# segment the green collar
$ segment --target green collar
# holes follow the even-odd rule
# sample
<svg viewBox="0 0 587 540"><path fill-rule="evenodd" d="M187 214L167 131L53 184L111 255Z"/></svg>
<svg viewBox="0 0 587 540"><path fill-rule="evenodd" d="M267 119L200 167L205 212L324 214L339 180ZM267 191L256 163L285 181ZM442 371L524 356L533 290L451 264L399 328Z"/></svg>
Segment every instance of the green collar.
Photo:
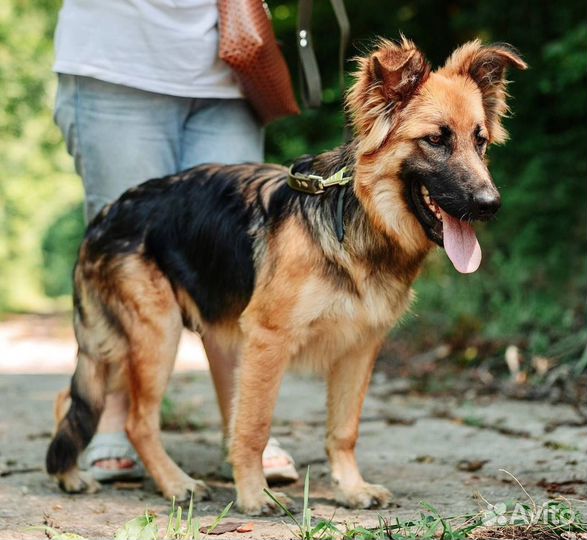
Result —
<svg viewBox="0 0 587 540"><path fill-rule="evenodd" d="M313 195L324 193L325 189L332 186L338 186L342 187L338 194L336 209L335 225L337 238L342 245L345 235L344 222L344 199L347 187L354 177L345 175L348 167L344 167L326 179L319 175L305 174L293 172L293 164L289 170L287 185L294 190Z"/></svg>
<svg viewBox="0 0 587 540"><path fill-rule="evenodd" d="M314 195L323 193L327 187L336 186L344 186L352 181L352 176L345 176L348 167L344 167L326 179L318 175L308 174L304 174L297 172L293 172L293 165L289 168L288 183L289 187L295 190Z"/></svg>

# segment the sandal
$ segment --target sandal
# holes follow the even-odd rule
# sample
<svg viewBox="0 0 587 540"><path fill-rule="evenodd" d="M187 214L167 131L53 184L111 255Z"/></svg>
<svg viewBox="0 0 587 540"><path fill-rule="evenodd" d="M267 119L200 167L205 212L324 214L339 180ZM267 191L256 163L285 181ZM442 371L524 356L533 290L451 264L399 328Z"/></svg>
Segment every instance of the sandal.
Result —
<svg viewBox="0 0 587 540"><path fill-rule="evenodd" d="M263 452L262 458L263 462L263 469L266 480L270 483L288 483L298 481L299 475L295 467L295 463L292 456L285 450L280 445L279 441L271 436Z"/></svg>
<svg viewBox="0 0 587 540"><path fill-rule="evenodd" d="M80 464L82 469L89 471L95 479L101 482L109 482L123 480L134 480L143 478L145 473L144 467L131 443L124 432L118 432L114 433L97 433L93 438L89 445L81 456ZM98 462L112 459L127 459L135 463L133 466L128 468L108 469L95 465Z"/></svg>
<svg viewBox="0 0 587 540"><path fill-rule="evenodd" d="M295 467L295 462L292 456L285 450L281 446L277 439L271 437L268 442L262 454L264 475L268 483L290 483L299 480L299 475ZM221 465L219 471L220 476L227 480L233 480L232 465L226 460ZM227 449L224 445L224 454L226 459L227 452Z"/></svg>

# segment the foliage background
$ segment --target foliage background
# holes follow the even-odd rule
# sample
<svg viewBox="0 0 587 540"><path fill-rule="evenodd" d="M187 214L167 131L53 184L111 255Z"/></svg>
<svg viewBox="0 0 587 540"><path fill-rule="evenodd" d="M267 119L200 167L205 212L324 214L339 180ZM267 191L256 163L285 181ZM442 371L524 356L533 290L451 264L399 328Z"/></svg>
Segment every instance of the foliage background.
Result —
<svg viewBox="0 0 587 540"><path fill-rule="evenodd" d="M420 299L398 334L425 349L441 338L462 347L468 360L476 359L474 344L489 343L498 351L511 342L521 346L530 355L546 355L556 359L578 359L586 339L585 313L587 257L586 246L587 216L586 147L587 17L583 1L564 0L560 2L441 0L346 0L352 27L352 41L348 57L367 51L375 36L397 37L400 31L414 40L436 66L442 62L455 46L474 37L515 44L532 68L526 73L511 73L514 116L506 122L512 138L506 146L490 150L494 178L502 191L503 207L498 219L482 228L480 235L485 259L480 271L471 276L458 276L441 251L432 256L416 288ZM53 59L52 37L60 0L4 0L0 4L0 311L48 311L69 306L70 271L83 230L81 207L82 190L57 128L51 122L56 77L50 72ZM328 1L315 1L314 42L323 77L324 107L272 124L267 133L267 160L285 163L303 153L314 153L340 144L343 123L337 69L338 28ZM295 29L297 1L269 1L276 30L295 78L296 74Z"/></svg>

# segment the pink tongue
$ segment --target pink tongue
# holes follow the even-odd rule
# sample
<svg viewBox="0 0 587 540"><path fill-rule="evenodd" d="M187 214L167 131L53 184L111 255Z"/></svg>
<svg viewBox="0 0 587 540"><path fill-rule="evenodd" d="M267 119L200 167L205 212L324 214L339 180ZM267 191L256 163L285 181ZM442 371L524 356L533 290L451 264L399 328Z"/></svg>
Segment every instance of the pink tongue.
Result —
<svg viewBox="0 0 587 540"><path fill-rule="evenodd" d="M480 247L473 229L469 224L456 219L445 212L441 209L443 228L444 247L447 254L456 269L462 273L471 273L476 271L480 264L482 256Z"/></svg>

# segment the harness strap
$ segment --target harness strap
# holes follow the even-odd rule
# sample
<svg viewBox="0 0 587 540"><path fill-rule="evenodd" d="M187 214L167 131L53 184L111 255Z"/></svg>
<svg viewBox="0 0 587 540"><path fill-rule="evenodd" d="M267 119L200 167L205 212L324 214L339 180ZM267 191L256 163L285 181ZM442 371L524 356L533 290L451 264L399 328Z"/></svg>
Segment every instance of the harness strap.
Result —
<svg viewBox="0 0 587 540"><path fill-rule="evenodd" d="M341 244L343 243L345 234L344 221L344 216L343 212L344 208L344 198L348 185L343 185L339 191L337 202L336 221L336 230L337 238Z"/></svg>

